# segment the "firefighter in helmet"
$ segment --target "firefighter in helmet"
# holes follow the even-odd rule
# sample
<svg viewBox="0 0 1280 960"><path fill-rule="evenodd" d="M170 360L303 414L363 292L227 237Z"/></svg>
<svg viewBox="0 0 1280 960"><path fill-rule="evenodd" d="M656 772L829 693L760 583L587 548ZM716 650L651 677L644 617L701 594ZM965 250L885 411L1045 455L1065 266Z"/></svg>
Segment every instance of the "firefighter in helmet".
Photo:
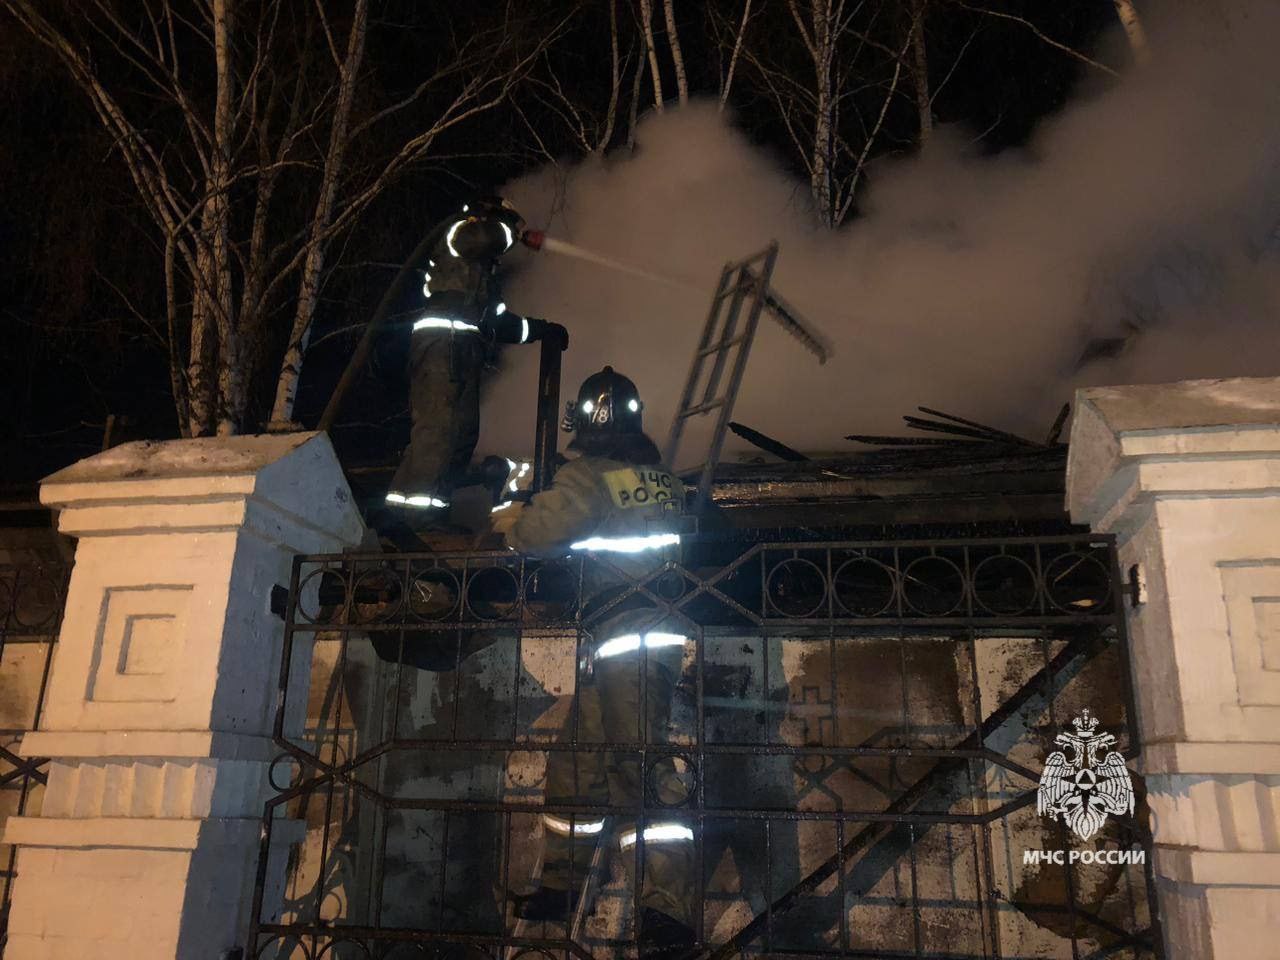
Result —
<svg viewBox="0 0 1280 960"><path fill-rule="evenodd" d="M410 442L385 498L390 505L419 509L448 509L453 488L463 480L480 434L480 379L485 366L493 361L497 345L526 343L541 339L548 327L545 321L512 313L501 299L497 276L498 261L520 240L536 248L538 234L526 234L521 216L504 200L492 196L463 207L462 212L445 219L435 229L435 241L430 250L423 290L427 310L413 323L410 347L410 399L412 426ZM507 479L505 462L495 488Z"/></svg>
<svg viewBox="0 0 1280 960"><path fill-rule="evenodd" d="M683 485L663 464L655 444L642 430L642 402L633 382L607 366L584 382L564 424L575 433L568 452L578 455L559 469L552 485L521 510L506 538L509 546L526 555L544 558L583 555L582 617L590 666L578 680L576 737L579 743L665 745L674 691L681 672L687 636L631 585L662 567L679 541L678 518L684 507ZM690 792L671 755L650 763L646 773L634 751L580 751L576 757L568 745L572 720L560 739L564 749L548 751L542 885L532 894L517 898L519 914L529 920L560 921L572 910L573 886L581 881L595 843L604 841L620 852L629 872L642 863L638 937L642 956L678 956L693 945L693 822L678 815ZM616 824L611 836L605 836L602 814L554 813L556 805L637 808L642 802L651 814Z"/></svg>

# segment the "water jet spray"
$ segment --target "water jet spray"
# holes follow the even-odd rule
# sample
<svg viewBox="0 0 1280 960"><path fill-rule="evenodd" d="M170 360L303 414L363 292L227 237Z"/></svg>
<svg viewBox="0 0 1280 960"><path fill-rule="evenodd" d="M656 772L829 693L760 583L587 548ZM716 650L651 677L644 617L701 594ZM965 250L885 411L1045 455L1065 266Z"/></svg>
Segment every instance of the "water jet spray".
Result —
<svg viewBox="0 0 1280 960"><path fill-rule="evenodd" d="M660 274L604 255L548 235L543 231L529 230L520 237L521 242L535 251L543 250L571 257L654 282L685 290L699 290L701 286L690 279ZM823 363L831 356L831 350L826 339L815 332L792 306L783 299L771 286L764 291L763 306L786 331L794 336Z"/></svg>
<svg viewBox="0 0 1280 960"><path fill-rule="evenodd" d="M656 273L632 264L626 263L557 238L548 236L543 231L529 231L520 239L533 250L544 250L592 263L648 280L687 290L699 290L701 286L686 278L678 278Z"/></svg>

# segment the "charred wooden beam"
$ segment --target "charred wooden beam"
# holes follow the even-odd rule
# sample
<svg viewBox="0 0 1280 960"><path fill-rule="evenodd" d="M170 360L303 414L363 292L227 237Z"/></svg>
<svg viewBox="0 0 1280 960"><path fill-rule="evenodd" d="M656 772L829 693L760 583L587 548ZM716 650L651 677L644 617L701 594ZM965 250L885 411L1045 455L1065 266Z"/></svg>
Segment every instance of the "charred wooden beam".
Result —
<svg viewBox="0 0 1280 960"><path fill-rule="evenodd" d="M1058 444L1064 427L1070 413L1071 407L1070 403L1064 403L1049 432L1046 439L1046 445L1051 446Z"/></svg>
<svg viewBox="0 0 1280 960"><path fill-rule="evenodd" d="M955 424L925 419L908 415L903 417L904 421L911 427L922 430L975 439L986 442L996 442L997 438L984 430L961 426Z"/></svg>
<svg viewBox="0 0 1280 960"><path fill-rule="evenodd" d="M846 435L845 439L857 442L881 446L941 446L967 448L978 446L982 441L970 440L874 435Z"/></svg>
<svg viewBox="0 0 1280 960"><path fill-rule="evenodd" d="M728 426L733 433L757 447L782 459L789 462L802 462L809 461L809 457L766 435L739 423L731 421Z"/></svg>
<svg viewBox="0 0 1280 960"><path fill-rule="evenodd" d="M981 423L924 406L917 407L920 412L982 431L994 439L998 438L1010 442L1031 446L1043 446L1034 441Z"/></svg>

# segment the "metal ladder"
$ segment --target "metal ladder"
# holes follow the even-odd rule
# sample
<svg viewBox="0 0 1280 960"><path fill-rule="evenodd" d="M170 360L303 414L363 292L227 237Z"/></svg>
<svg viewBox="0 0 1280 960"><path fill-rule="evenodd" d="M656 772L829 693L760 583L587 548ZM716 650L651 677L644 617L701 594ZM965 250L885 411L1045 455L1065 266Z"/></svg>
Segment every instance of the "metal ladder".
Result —
<svg viewBox="0 0 1280 960"><path fill-rule="evenodd" d="M567 925L566 942L569 948L566 954L586 955L581 943L587 920L593 909L598 892L604 881L606 852L613 833L614 817L606 817L593 849L592 855L584 882L575 905L574 912ZM549 955L539 949L516 945L507 947L502 953L503 960L519 960L524 957L542 956ZM510 934L514 938L527 938L532 928L543 926L542 922L526 920L518 917ZM542 875L543 861L540 855L533 872L532 879L537 882Z"/></svg>
<svg viewBox="0 0 1280 960"><path fill-rule="evenodd" d="M743 260L726 264L722 271L666 445L664 462L674 469L686 421L716 412L717 418L704 461L697 469L699 477L691 511L696 515L707 503L728 426L741 384L761 313L768 305L768 293L778 249L776 240L766 249ZM730 353L732 358L727 385L723 393L718 393L726 366L730 366Z"/></svg>

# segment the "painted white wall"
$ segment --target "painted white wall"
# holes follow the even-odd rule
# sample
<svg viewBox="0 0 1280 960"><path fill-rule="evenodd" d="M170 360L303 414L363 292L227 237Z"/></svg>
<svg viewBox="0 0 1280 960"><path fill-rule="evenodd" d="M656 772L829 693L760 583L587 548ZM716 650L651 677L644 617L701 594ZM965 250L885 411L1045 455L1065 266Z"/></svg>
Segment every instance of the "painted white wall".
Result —
<svg viewBox="0 0 1280 960"><path fill-rule="evenodd" d="M45 479L41 501L59 511L59 529L79 542L40 730L24 736L22 755L50 757L49 780L39 815L7 820L4 840L19 846L6 960L73 957L216 958L245 941L269 762L283 624L268 610L272 584L288 584L294 554L338 551L360 543L365 530L333 451L323 434L131 443L92 457ZM300 840L300 825L280 820L272 841ZM276 892L284 876L270 878Z"/></svg>
<svg viewBox="0 0 1280 960"><path fill-rule="evenodd" d="M1280 378L1250 378L1077 391L1067 478L1067 503L1074 521L1118 535L1122 569L1137 568L1146 594L1129 615L1143 757L1154 831L1160 906L1169 956L1191 960L1269 955L1280 925Z"/></svg>

